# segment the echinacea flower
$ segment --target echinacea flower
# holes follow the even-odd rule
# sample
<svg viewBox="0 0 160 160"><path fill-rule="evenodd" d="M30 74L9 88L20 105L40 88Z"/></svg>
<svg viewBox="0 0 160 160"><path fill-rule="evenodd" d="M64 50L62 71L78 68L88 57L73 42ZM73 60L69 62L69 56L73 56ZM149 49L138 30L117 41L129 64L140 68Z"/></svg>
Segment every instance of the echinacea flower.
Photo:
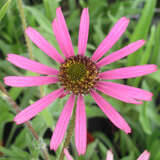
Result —
<svg viewBox="0 0 160 160"><path fill-rule="evenodd" d="M52 24L54 34L64 57L59 54L57 50L34 29L29 26L25 31L29 38L45 53L59 64L59 70L52 68L40 63L15 54L8 54L8 61L21 68L48 76L31 76L27 77L15 76L10 76L3 78L6 85L18 87L25 87L38 86L42 85L60 83L61 87L58 89L45 96L16 115L14 120L18 125L31 119L59 97L63 97L63 95L70 95L60 116L53 133L50 144L50 148L56 150L62 141L64 137L75 103L76 103L75 135L75 142L77 150L80 155L85 153L87 141L86 139L87 135L86 118L84 97L86 94L90 94L101 109L115 126L128 133L132 132L126 121L121 116L97 91L100 91L110 96L127 103L140 104L144 101L151 101L152 93L144 90L129 86L107 81L114 79L122 79L138 77L149 74L157 70L155 65L151 64L120 68L107 71L101 73L101 67L110 64L132 53L144 45L145 41L141 40L136 41L121 49L112 53L104 58L101 57L113 46L125 31L129 23L129 19L122 17L114 26L106 37L94 52L91 58L85 56L89 30L89 14L87 8L83 9L80 22L78 45L78 53L76 56L75 54L65 20L60 7L56 11L56 17ZM74 101L77 96L77 102Z"/></svg>
<svg viewBox="0 0 160 160"><path fill-rule="evenodd" d="M149 160L150 156L150 153L146 150L136 159L139 160ZM106 160L115 160L113 159L113 155L112 151L108 150L107 153ZM67 160L73 160L72 156L70 154L66 148L64 150L65 157L66 155Z"/></svg>
<svg viewBox="0 0 160 160"><path fill-rule="evenodd" d="M137 159L138 160L149 160L150 154L146 149ZM113 160L113 153L109 150L108 149L107 154L106 160ZM67 154L66 150L65 153L66 157L68 157L68 158L68 160L72 160L73 159L69 159L71 156L69 158L69 154L68 156L69 153Z"/></svg>

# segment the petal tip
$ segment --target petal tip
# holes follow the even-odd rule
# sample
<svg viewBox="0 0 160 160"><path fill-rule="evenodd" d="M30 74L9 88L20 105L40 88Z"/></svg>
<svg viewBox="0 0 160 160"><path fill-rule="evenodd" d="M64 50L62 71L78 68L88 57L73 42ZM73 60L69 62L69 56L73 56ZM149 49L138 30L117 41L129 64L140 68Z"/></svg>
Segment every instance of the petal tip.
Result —
<svg viewBox="0 0 160 160"><path fill-rule="evenodd" d="M60 14L58 13L63 11L62 10L61 7L58 7L56 10L56 14Z"/></svg>
<svg viewBox="0 0 160 160"><path fill-rule="evenodd" d="M30 26L26 28L25 31L26 34L31 31L32 27L30 27Z"/></svg>
<svg viewBox="0 0 160 160"><path fill-rule="evenodd" d="M10 58L16 54L8 53L10 54L7 54L6 60L8 60L8 62Z"/></svg>
<svg viewBox="0 0 160 160"><path fill-rule="evenodd" d="M125 131L126 134L130 134L132 132L131 129L129 129Z"/></svg>
<svg viewBox="0 0 160 160"><path fill-rule="evenodd" d="M122 17L121 20L122 20L128 24L130 21L130 19L126 17Z"/></svg>
<svg viewBox="0 0 160 160"><path fill-rule="evenodd" d="M140 40L144 45L146 42L146 40L142 40L144 39Z"/></svg>
<svg viewBox="0 0 160 160"><path fill-rule="evenodd" d="M59 146L55 146L55 145L50 143L50 150L52 150L56 151L58 147Z"/></svg>

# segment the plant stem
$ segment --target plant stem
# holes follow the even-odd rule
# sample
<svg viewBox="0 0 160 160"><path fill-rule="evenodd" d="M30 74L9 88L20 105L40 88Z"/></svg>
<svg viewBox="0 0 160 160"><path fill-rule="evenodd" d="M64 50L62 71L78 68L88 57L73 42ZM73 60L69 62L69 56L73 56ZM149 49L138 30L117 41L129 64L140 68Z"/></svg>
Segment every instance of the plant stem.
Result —
<svg viewBox="0 0 160 160"><path fill-rule="evenodd" d="M1 90L3 95L1 96L6 99L8 103L9 102L13 107L13 109L17 112L15 113L19 113L21 111L20 108L16 103L9 95L7 91L3 86L1 82L0 83L0 90ZM37 141L39 142L40 139L37 133L32 126L32 124L28 121L29 122L25 122L25 124L28 128L36 140ZM46 149L45 145L42 146L44 147L41 147L42 153L43 151L43 155L45 159L45 160L49 160L49 156L47 151L47 147ZM44 141L43 143L44 144Z"/></svg>
<svg viewBox="0 0 160 160"><path fill-rule="evenodd" d="M32 48L31 43L25 32L26 28L27 28L26 21L24 13L24 10L22 0L17 0L18 8L20 15L20 16L22 23L24 34L27 47L27 48L29 55L30 59L34 60L32 59L34 59L32 52Z"/></svg>
<svg viewBox="0 0 160 160"><path fill-rule="evenodd" d="M22 20L22 25L24 33L25 40L26 42L27 48L29 55L30 59L34 60L34 57L32 53L32 49L31 42L27 36L25 32L25 31L27 27L26 21L24 13L23 3L22 0L17 0L18 9L20 14L21 22ZM38 135L34 129L33 128L31 124L32 123L27 122L25 123L34 136L37 141L39 141L39 139ZM43 153L45 160L49 160L49 155L45 144L43 143L45 142L41 142L44 144L42 148L42 144L41 147L41 149ZM13 104L15 107L16 112L19 112L20 111L18 106L15 103ZM43 91L41 87L40 86L40 91L41 91ZM41 96L43 93L41 92ZM9 97L8 97L9 99L11 98Z"/></svg>
<svg viewBox="0 0 160 160"><path fill-rule="evenodd" d="M63 146L62 150L60 154L59 160L63 160L64 158L64 149L68 147L71 140L71 138L73 133L74 127L75 129L75 124L76 110L76 102L75 104L72 115L69 125L67 132L67 133Z"/></svg>

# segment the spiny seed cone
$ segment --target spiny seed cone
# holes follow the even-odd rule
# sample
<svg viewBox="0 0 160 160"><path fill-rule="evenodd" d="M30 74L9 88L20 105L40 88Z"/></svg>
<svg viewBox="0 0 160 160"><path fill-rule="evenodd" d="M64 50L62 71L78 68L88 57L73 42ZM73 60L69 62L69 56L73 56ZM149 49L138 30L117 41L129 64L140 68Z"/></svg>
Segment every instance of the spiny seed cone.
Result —
<svg viewBox="0 0 160 160"><path fill-rule="evenodd" d="M85 56L77 55L78 56L74 56L67 58L63 64L61 64L59 73L58 78L63 88L71 93L78 95L79 94L88 94L93 87L94 89L94 86L99 79L98 78L98 69L95 63L89 58Z"/></svg>

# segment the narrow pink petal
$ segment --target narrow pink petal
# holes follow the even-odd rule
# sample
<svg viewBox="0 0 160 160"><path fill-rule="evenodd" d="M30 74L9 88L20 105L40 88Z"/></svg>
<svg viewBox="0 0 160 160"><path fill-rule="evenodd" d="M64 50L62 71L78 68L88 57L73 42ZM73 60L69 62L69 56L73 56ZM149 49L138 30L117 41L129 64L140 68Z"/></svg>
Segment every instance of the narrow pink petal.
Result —
<svg viewBox="0 0 160 160"><path fill-rule="evenodd" d="M88 39L89 27L89 17L88 8L84 8L81 16L80 25L79 31L78 46L78 54L83 55L85 55L87 44Z"/></svg>
<svg viewBox="0 0 160 160"><path fill-rule="evenodd" d="M79 95L78 97L77 104L76 113L75 128L75 144L79 155L85 154L86 150L87 140L87 132L86 117L85 106L84 99L82 95Z"/></svg>
<svg viewBox="0 0 160 160"><path fill-rule="evenodd" d="M121 59L122 58L131 54L143 46L145 42L144 40L139 40L135 42L134 42L123 48L119 50L112 53L104 58L98 62L97 63L96 65L99 67L101 67L114 62Z"/></svg>
<svg viewBox="0 0 160 160"><path fill-rule="evenodd" d="M62 111L57 123L52 136L50 143L50 149L57 150L58 147L62 141L64 136L67 129L68 124L71 116L72 115L72 111L74 106L75 100L75 96L73 95L71 95L68 100L64 107L63 111Z"/></svg>
<svg viewBox="0 0 160 160"><path fill-rule="evenodd" d="M157 71L157 66L152 64L147 64L149 65L143 65L127 67L120 68L108 71L103 72L99 74L99 78L104 79L110 80L113 79L120 79L133 78L149 74L153 72Z"/></svg>
<svg viewBox="0 0 160 160"><path fill-rule="evenodd" d="M28 36L40 49L53 59L57 62L60 63L64 62L64 59L63 58L51 44L45 39L43 39L45 38L41 36L39 32L38 32L34 29L30 27L28 27L25 31Z"/></svg>
<svg viewBox="0 0 160 160"><path fill-rule="evenodd" d="M146 149L138 158L137 160L149 160L150 154Z"/></svg>
<svg viewBox="0 0 160 160"><path fill-rule="evenodd" d="M52 25L53 31L57 41L62 52L66 58L70 57L70 54L68 52L67 41L64 35L63 34L63 33L60 28L58 24L57 19L54 19L52 23Z"/></svg>
<svg viewBox="0 0 160 160"><path fill-rule="evenodd" d="M58 78L56 77L52 77L38 76L34 77L34 76L23 77L19 76L7 76L9 77L5 77L4 80L5 84L9 86L18 87L28 87L37 86L51 84L58 82Z"/></svg>
<svg viewBox="0 0 160 160"><path fill-rule="evenodd" d="M63 90L62 88L57 90L56 90L42 98L26 108L19 113L18 113L14 119L14 121L17 123L15 124L20 124L25 122L31 119L32 118L44 109L55 100L62 94Z"/></svg>
<svg viewBox="0 0 160 160"><path fill-rule="evenodd" d="M73 159L67 149L65 147L64 152L64 153L67 158L67 160L73 160Z"/></svg>
<svg viewBox="0 0 160 160"><path fill-rule="evenodd" d="M106 160L113 160L113 154L111 150L108 150L107 153Z"/></svg>
<svg viewBox="0 0 160 160"><path fill-rule="evenodd" d="M131 129L127 123L119 113L106 101L102 98L99 94L92 90L90 93L93 98L100 108L106 115L115 126L125 131L127 134L131 132Z"/></svg>
<svg viewBox="0 0 160 160"><path fill-rule="evenodd" d="M119 93L129 97L134 98L138 100L152 101L151 100L153 95L152 93L141 89L126 85L116 83L112 82L108 82L100 81L96 83L100 86L104 86L101 88L106 87L108 87L117 92L119 92Z"/></svg>
<svg viewBox="0 0 160 160"><path fill-rule="evenodd" d="M116 88L114 88L111 86L105 85L107 86L103 85L98 85L98 83L95 87L96 89L106 94L107 95L108 95L124 102L129 103L138 104L142 104L142 103L141 101L137 101L124 92L122 91L124 90L116 90Z"/></svg>
<svg viewBox="0 0 160 160"><path fill-rule="evenodd" d="M95 61L99 60L111 47L112 49L112 47L119 39L125 31L129 23L129 19L125 18L127 17L122 17L113 27L109 33L106 37L98 47L94 53L93 52L92 60Z"/></svg>
<svg viewBox="0 0 160 160"><path fill-rule="evenodd" d="M60 7L58 9L57 7L56 14L57 18L57 22L59 27L58 26L59 32L60 30L62 34L63 33L64 38L66 41L65 48L67 48L68 55L70 56L74 56L75 54L74 55L74 50L72 44L72 43L69 32L68 31L68 30L64 17ZM63 38L62 36L61 38Z"/></svg>
<svg viewBox="0 0 160 160"><path fill-rule="evenodd" d="M50 75L56 75L58 74L58 70L55 69L47 66L43 64L37 62L26 58L25 57L14 54L8 54L7 60L13 64L17 66L26 70L27 70L41 74Z"/></svg>

